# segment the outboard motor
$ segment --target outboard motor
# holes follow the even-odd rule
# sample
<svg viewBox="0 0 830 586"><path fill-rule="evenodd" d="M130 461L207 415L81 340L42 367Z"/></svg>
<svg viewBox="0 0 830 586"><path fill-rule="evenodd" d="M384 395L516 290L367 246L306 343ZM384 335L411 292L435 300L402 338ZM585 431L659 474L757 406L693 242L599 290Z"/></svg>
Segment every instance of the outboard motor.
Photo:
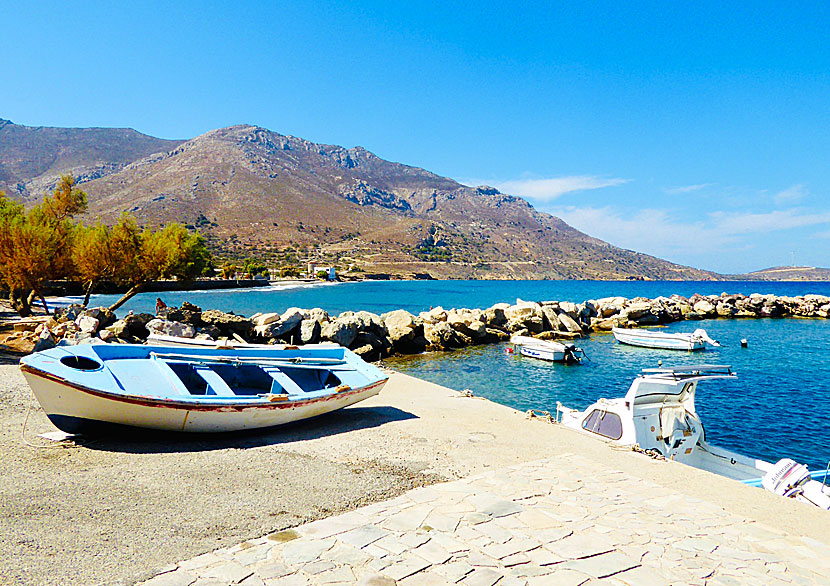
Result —
<svg viewBox="0 0 830 586"><path fill-rule="evenodd" d="M802 485L811 479L810 473L807 467L794 461L795 460L785 458L778 461L773 467L762 479L762 484L763 488L776 494L787 497L795 497L803 492Z"/></svg>
<svg viewBox="0 0 830 586"><path fill-rule="evenodd" d="M564 362L570 364L580 363L581 359L582 350L574 345L572 344L564 344L565 349L564 352Z"/></svg>
<svg viewBox="0 0 830 586"><path fill-rule="evenodd" d="M715 347L720 347L719 343L708 336L707 332L703 329L696 329L692 334L699 339Z"/></svg>

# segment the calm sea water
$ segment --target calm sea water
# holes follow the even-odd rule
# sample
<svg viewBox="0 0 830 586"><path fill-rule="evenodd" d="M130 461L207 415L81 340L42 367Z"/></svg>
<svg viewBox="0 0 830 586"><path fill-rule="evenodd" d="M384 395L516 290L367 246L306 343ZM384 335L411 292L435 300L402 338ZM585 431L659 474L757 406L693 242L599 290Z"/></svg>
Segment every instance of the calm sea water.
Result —
<svg viewBox="0 0 830 586"><path fill-rule="evenodd" d="M609 334L594 334L579 343L591 359L578 366L564 366L506 354L504 344L387 360L393 368L458 390L469 389L492 400L522 410L533 408L554 411L556 402L583 409L600 397L621 397L641 368L699 363L730 364L738 374L737 380L703 382L697 390L697 407L710 442L770 461L787 456L808 464L812 470L824 469L830 457L830 320L780 319L774 320L720 320L671 324L667 331L689 331L702 326L724 347L694 354L619 346ZM577 302L615 295L654 297L673 294L772 293L777 295L830 294L830 283L533 281L389 281L243 290L167 293L161 294L167 305L178 305L185 300L200 306L248 315L258 312L282 311L289 307L322 307L331 313L363 309L379 313L402 307L416 314L433 306L483 308L498 302L515 302L516 298L531 300L565 300ZM153 312L157 293L137 296L121 309ZM118 296L95 296L93 305L111 304ZM750 342L745 350L739 346L742 337Z"/></svg>
<svg viewBox="0 0 830 586"><path fill-rule="evenodd" d="M796 295L808 293L830 295L830 282L788 282L784 283L734 282L619 281L370 281L365 282L322 284L213 291L146 293L138 295L121 308L119 315L129 310L154 312L156 298L160 295L168 305L179 305L186 300L206 309L211 308L248 315L258 312L282 311L292 306L305 308L320 307L335 314L348 310L365 310L380 313L400 308L416 313L434 306L477 308L485 308L499 302L515 302L516 298L528 300L553 300L578 302L612 296L653 298L657 296L731 293L772 293L778 295ZM119 295L97 295L91 301L91 305L109 305L118 299Z"/></svg>

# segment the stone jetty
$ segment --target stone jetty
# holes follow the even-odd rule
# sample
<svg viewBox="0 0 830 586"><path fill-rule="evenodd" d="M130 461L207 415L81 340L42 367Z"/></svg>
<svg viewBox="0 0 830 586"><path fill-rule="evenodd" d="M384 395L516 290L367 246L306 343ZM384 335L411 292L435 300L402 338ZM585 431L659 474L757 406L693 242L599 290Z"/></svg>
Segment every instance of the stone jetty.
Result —
<svg viewBox="0 0 830 586"><path fill-rule="evenodd" d="M724 293L720 295L704 295L660 297L654 299L613 297L574 303L566 301L522 301L496 304L486 309L447 309L436 307L416 315L401 309L379 315L366 311L347 311L335 316L320 308L306 309L292 307L280 313L261 313L245 317L212 309L206 310L186 302L181 307L164 308L157 314L131 314L121 319L105 308L86 309L77 304L61 310L48 320L12 334L17 348L27 351L46 349L63 340L64 344L113 342L142 343L152 333L210 340L226 338L258 343L308 344L329 341L349 348L366 360L373 361L395 354L410 354L506 341L514 334L535 336L541 339L576 338L618 327L636 327L665 324L686 320L796 317L826 319L830 316L830 296L806 295L794 297L756 294L748 295Z"/></svg>

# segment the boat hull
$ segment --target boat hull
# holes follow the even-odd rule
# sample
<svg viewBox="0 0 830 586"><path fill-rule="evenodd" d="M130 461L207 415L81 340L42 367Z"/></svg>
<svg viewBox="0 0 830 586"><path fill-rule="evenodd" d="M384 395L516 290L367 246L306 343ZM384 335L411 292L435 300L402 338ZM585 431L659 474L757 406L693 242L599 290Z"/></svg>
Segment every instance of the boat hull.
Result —
<svg viewBox="0 0 830 586"><path fill-rule="evenodd" d="M24 365L20 369L49 419L58 428L68 433L90 433L109 426L124 426L166 431L203 433L224 432L269 428L322 415L348 406L378 394L388 378L366 386L318 398L294 401L272 402L260 397L238 401L217 400L212 403L148 397L117 395L77 385Z"/></svg>
<svg viewBox="0 0 830 586"><path fill-rule="evenodd" d="M696 339L680 334L665 334L657 332L641 331L623 331L615 329L612 332L616 340L621 343L634 346L658 349L663 349L689 351L698 351L705 349L705 341Z"/></svg>
<svg viewBox="0 0 830 586"><path fill-rule="evenodd" d="M559 342L546 340L539 340L531 337L514 335L509 341L518 349L521 355L537 359L556 362L573 363L579 363L582 354L582 350L573 346L567 346Z"/></svg>
<svg viewBox="0 0 830 586"><path fill-rule="evenodd" d="M534 358L548 361L561 362L565 362L565 352L536 346L526 346L522 345L518 347L521 355Z"/></svg>

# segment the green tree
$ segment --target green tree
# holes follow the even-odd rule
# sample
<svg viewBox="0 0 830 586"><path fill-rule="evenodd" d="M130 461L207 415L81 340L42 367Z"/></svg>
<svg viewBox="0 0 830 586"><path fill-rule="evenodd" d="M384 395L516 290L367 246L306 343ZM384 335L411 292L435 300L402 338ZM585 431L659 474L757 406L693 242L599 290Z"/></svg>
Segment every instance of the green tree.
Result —
<svg viewBox="0 0 830 586"><path fill-rule="evenodd" d="M90 296L96 285L103 281L108 281L122 285L128 283L141 247L141 233L133 217L125 212L114 226L109 227L101 223L88 227L81 225L77 226L72 255L77 277L84 283L86 291L83 306L88 305Z"/></svg>
<svg viewBox="0 0 830 586"><path fill-rule="evenodd" d="M231 262L225 262L220 269L220 276L224 279L232 279L238 270L237 265Z"/></svg>
<svg viewBox="0 0 830 586"><path fill-rule="evenodd" d="M130 285L129 290L108 309L114 311L143 289L148 282L168 278L191 279L202 274L210 261L210 255L206 248L204 238L198 233L189 232L182 224L174 223L155 231L147 229L141 232L136 249L130 256L124 258L124 264L116 279L119 283Z"/></svg>
<svg viewBox="0 0 830 586"><path fill-rule="evenodd" d="M72 273L72 248L75 224L72 220L73 216L86 210L87 205L86 194L76 187L74 178L70 175L62 175L53 193L27 212L21 204L11 201L0 191L0 277L9 290L10 301L14 309L22 316L31 315L31 304L34 298L40 298L47 313L48 309L43 293L46 282L52 279L64 278Z"/></svg>

